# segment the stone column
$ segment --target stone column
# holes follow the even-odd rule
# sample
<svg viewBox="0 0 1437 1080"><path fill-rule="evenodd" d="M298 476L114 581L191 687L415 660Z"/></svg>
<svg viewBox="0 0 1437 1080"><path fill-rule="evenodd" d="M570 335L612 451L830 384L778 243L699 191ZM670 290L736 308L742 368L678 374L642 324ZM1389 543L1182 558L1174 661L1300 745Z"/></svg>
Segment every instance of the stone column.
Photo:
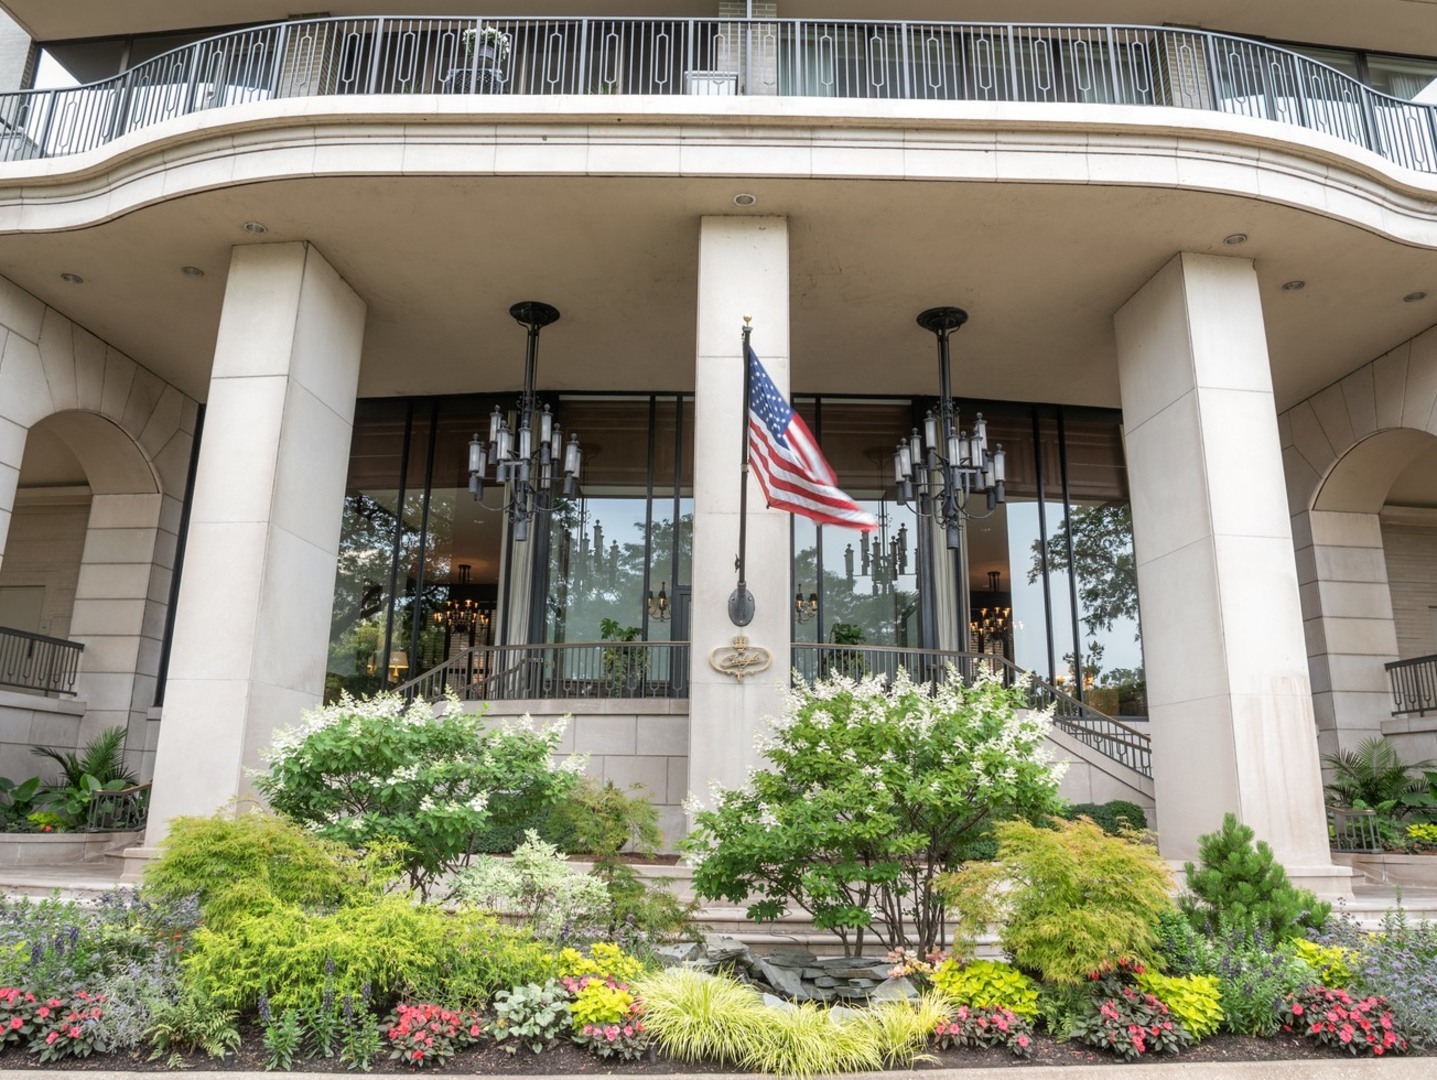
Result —
<svg viewBox="0 0 1437 1080"><path fill-rule="evenodd" d="M246 775L277 726L294 724L322 695L344 491L366 308L364 303L310 244L284 243L238 247L233 253L216 347L187 540L185 573L179 595L146 846L154 847L175 815L207 815L251 789Z"/></svg>
<svg viewBox="0 0 1437 1080"><path fill-rule="evenodd" d="M753 743L766 717L778 714L791 670L789 634L790 570L789 515L768 508L756 480L748 479L747 580L756 603L756 616L746 628L731 624L727 601L737 582L733 564L738 550L743 381L741 338L744 316L753 316L753 346L779 390L789 396L789 265L787 219L756 217L705 217L701 221L695 402L694 496L695 505L692 603L689 778L689 793L704 799L712 782L738 787L759 759ZM772 653L772 666L740 681L711 667L709 656L741 634Z"/></svg>
<svg viewBox="0 0 1437 1080"><path fill-rule="evenodd" d="M1250 261L1184 253L1175 257L1116 314L1115 325L1131 487L1161 849L1169 858L1191 858L1199 835L1214 830L1230 810L1268 842L1294 879L1329 895L1349 892L1349 872L1330 864L1300 602L1264 327L1256 276Z"/></svg>

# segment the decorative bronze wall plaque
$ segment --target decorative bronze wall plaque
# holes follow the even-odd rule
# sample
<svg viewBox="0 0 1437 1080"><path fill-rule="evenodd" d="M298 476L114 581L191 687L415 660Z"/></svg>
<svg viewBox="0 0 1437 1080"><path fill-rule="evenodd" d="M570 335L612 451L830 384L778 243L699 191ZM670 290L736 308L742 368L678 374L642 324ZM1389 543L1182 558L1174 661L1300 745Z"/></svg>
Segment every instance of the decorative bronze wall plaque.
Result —
<svg viewBox="0 0 1437 1080"><path fill-rule="evenodd" d="M773 657L767 648L750 644L746 635L736 635L730 645L717 647L710 653L709 662L712 668L720 673L733 676L740 684L745 677L765 671L771 666Z"/></svg>

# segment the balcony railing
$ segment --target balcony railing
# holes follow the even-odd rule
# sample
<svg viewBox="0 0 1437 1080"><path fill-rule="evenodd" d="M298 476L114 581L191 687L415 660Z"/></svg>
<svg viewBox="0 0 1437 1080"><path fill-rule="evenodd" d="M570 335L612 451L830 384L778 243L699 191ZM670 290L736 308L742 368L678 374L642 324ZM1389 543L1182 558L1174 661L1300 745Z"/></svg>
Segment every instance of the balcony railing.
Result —
<svg viewBox="0 0 1437 1080"><path fill-rule="evenodd" d="M1392 716L1415 714L1420 717L1429 712L1437 712L1437 654L1389 663L1385 667L1389 677L1394 705Z"/></svg>
<svg viewBox="0 0 1437 1080"><path fill-rule="evenodd" d="M1270 120L1330 135L1417 171L1437 172L1437 124L1433 107L1382 94L1319 62L1264 43L1196 30L1160 27L847 21L577 18L426 18L372 17L297 20L220 35L151 59L121 75L86 87L0 94L0 160L59 156L92 150L128 133L192 113L266 99L344 95L477 93L513 95L747 95L908 100L1114 104L1210 110ZM466 48L465 32L491 27L505 36L494 48Z"/></svg>
<svg viewBox="0 0 1437 1080"><path fill-rule="evenodd" d="M396 691L412 699L436 700L450 693L465 701L501 701L531 699L634 698L687 698L689 642L644 642L607 642L475 647L398 687Z"/></svg>
<svg viewBox="0 0 1437 1080"><path fill-rule="evenodd" d="M792 646L795 675L810 682L834 671L854 677L881 675L891 682L902 668L915 682L940 683L954 677L968 685L983 675L997 675L1005 685L1025 687L1029 704L1036 709L1052 706L1055 726L1097 752L1151 779L1151 741L1148 735L1094 709L1003 658L987 654L875 646L796 643Z"/></svg>
<svg viewBox="0 0 1437 1080"><path fill-rule="evenodd" d="M83 644L0 626L0 685L56 695L73 695L76 691L79 660L84 648Z"/></svg>

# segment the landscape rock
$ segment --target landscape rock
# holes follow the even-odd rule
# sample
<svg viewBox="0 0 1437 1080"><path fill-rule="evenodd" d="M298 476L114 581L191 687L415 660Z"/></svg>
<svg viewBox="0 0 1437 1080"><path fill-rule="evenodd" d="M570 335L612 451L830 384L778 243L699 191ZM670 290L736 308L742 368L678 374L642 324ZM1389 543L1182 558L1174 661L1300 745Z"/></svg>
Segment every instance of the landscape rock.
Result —
<svg viewBox="0 0 1437 1080"><path fill-rule="evenodd" d="M878 1001L905 1001L917 999L920 995L916 986L906 977L887 979L872 991L871 1000Z"/></svg>

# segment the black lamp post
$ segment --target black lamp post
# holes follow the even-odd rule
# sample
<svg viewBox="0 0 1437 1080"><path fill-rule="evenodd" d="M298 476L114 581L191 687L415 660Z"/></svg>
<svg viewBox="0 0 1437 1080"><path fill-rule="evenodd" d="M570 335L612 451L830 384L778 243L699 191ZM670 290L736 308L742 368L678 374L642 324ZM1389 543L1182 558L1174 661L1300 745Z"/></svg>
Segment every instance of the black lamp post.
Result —
<svg viewBox="0 0 1437 1080"><path fill-rule="evenodd" d="M576 433L566 444L547 404L541 406L535 390L539 331L561 318L558 309L543 302L525 301L511 306L510 315L529 329L523 391L517 406L515 431L497 405L491 417L487 444L476 432L469 445L469 488L476 501L482 497L489 464L493 463L493 481L506 487L505 509L516 541L528 540L529 524L540 504L540 499L551 495L562 471L562 495L567 498L577 496L582 454Z"/></svg>
<svg viewBox="0 0 1437 1080"><path fill-rule="evenodd" d="M966 311L956 307L936 307L919 313L916 322L937 337L939 361L939 401L924 419L922 431L915 428L908 439L899 442L893 458L899 504L913 504L919 516L932 516L944 529L949 550L960 548L962 522L968 518L984 517L1005 500L1005 453L1000 444L989 450L986 424L981 413L976 414L971 435L961 428L960 414L952 397L949 336L969 319ZM972 495L986 495L985 513L972 513L969 508Z"/></svg>

